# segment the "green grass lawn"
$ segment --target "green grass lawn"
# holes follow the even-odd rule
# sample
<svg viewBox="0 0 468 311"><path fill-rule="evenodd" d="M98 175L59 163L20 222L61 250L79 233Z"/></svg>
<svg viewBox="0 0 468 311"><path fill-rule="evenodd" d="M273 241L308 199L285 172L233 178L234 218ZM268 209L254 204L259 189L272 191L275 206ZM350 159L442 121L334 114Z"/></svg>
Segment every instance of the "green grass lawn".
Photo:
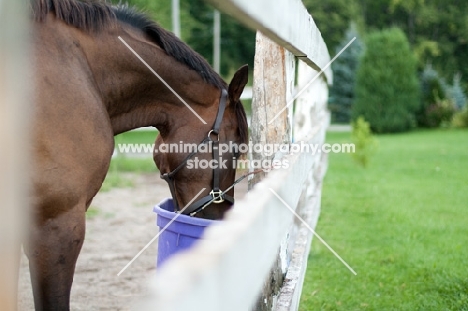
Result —
<svg viewBox="0 0 468 311"><path fill-rule="evenodd" d="M373 157L367 170L357 166L348 154L331 154L329 158L329 169L323 185L322 210L316 231L358 272L356 277L330 253L318 240L314 239L303 290L300 310L468 310L468 130L435 130L431 131L418 131L405 134L378 136L379 150ZM328 133L328 142L350 142L350 133Z"/></svg>
<svg viewBox="0 0 468 311"><path fill-rule="evenodd" d="M158 134L158 132L157 131L145 130L135 130L127 132L115 136L115 143L116 145L120 143L132 143L137 144L144 143L153 144Z"/></svg>

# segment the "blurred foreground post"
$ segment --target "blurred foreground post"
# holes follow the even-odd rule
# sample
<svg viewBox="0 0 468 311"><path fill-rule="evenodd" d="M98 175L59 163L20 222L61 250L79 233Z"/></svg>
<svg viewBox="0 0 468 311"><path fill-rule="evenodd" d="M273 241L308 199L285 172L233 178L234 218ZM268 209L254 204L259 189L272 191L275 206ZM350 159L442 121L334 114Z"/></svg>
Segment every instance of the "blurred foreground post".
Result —
<svg viewBox="0 0 468 311"><path fill-rule="evenodd" d="M218 10L214 10L213 37L213 67L218 74L220 73L220 55L221 45L220 41L221 29L220 13Z"/></svg>
<svg viewBox="0 0 468 311"><path fill-rule="evenodd" d="M20 254L20 246L23 239L26 225L26 212L28 193L28 161L27 156L29 152L28 129L29 122L28 118L29 110L27 106L29 91L28 83L29 77L27 73L28 67L28 31L27 2L14 0L0 0L0 310L15 310L17 301L17 279Z"/></svg>
<svg viewBox="0 0 468 311"><path fill-rule="evenodd" d="M172 0L172 30L175 35L179 38L181 38L180 16L180 5L179 0Z"/></svg>

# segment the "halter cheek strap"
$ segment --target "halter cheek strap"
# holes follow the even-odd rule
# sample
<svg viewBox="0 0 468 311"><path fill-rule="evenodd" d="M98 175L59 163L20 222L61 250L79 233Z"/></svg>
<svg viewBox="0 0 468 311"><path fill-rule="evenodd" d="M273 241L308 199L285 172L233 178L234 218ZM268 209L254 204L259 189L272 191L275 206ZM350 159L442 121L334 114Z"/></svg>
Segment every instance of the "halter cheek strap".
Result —
<svg viewBox="0 0 468 311"><path fill-rule="evenodd" d="M219 132L221 124L225 111L228 93L227 91L223 89L221 95L220 102L216 118L213 127L208 133L207 137L197 146L197 149L187 156L175 169L168 173L161 175L161 178L165 180L168 183L175 206L175 210L178 211L179 207L177 202L176 193L175 181L174 177L178 171L185 167L187 161L197 154L200 146L206 143L212 143L213 157L214 160L219 161ZM193 216L197 213L213 203L218 204L226 201L234 205L234 198L228 195L224 192L220 190L220 170L219 166L213 169L213 183L211 192L207 196L203 197L190 205L183 212L183 214ZM212 136L216 136L216 139L213 139Z"/></svg>

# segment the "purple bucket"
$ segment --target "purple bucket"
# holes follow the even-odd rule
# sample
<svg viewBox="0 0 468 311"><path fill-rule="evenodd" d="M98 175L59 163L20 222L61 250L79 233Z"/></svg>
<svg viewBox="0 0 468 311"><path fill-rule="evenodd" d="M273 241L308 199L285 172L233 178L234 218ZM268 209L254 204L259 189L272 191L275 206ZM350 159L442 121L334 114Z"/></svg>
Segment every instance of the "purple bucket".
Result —
<svg viewBox="0 0 468 311"><path fill-rule="evenodd" d="M174 211L173 198L166 198L153 208L153 210L157 215L157 219L156 223L160 230L169 225L159 236L158 244L157 265L158 267L171 256L185 249L190 248L195 241L200 239L206 227L218 221L196 218L181 214L176 214ZM168 224L177 216L178 216L173 222Z"/></svg>

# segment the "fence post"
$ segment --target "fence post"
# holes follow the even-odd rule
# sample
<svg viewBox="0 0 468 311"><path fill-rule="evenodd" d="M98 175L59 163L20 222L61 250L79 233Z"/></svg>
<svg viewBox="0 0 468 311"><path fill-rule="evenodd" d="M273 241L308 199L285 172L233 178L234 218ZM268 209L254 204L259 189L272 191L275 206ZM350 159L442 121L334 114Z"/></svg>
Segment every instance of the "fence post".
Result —
<svg viewBox="0 0 468 311"><path fill-rule="evenodd" d="M28 120L28 110L26 106L29 78L26 73L28 60L28 49L27 42L28 36L26 7L28 2L13 0L0 0L0 155L0 206L1 211L0 228L0 310L16 310L17 300L17 282L21 243L24 237L23 229L27 223L25 218L28 194L27 189L27 159L29 144L27 136Z"/></svg>
<svg viewBox="0 0 468 311"><path fill-rule="evenodd" d="M295 60L294 55L269 39L260 32L257 32L256 43L256 50L254 64L254 75L252 101L252 116L251 137L253 145L278 144L290 144L292 128L287 108L270 124L268 123L284 108L291 97L294 86ZM286 270L287 254L287 235L280 248L277 258L268 278L265 282L262 292L254 307L254 311L272 310L275 303L275 298L281 287ZM256 161L273 160L275 155L266 155L252 149L252 164ZM265 177L267 173L262 173L249 180L249 190Z"/></svg>

